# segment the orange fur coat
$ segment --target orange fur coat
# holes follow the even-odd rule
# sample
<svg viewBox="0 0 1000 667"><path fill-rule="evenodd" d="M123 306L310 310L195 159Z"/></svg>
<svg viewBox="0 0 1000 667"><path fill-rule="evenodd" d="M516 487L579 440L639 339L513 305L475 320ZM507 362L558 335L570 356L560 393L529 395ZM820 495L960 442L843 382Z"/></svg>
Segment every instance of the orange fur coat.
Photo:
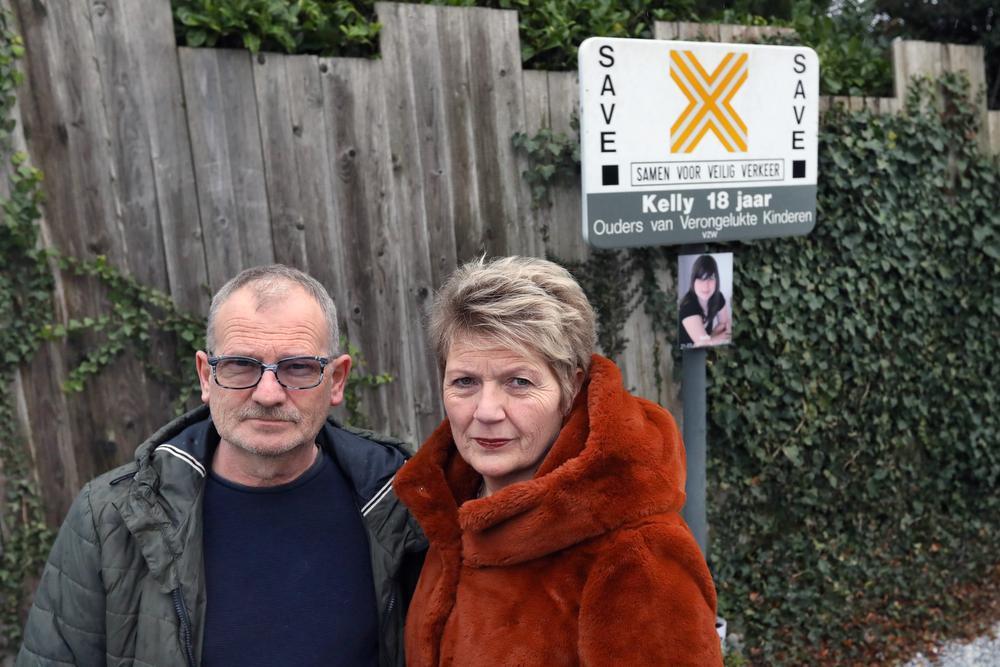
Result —
<svg viewBox="0 0 1000 667"><path fill-rule="evenodd" d="M482 479L457 454L446 419L397 475L394 489L425 530L431 545L408 614L405 636L408 667L587 666L721 665L720 645L714 627L716 598L713 583L697 544L678 512L684 501L685 458L676 423L663 408L625 392L618 368L610 360L594 355L590 375L558 437L532 480L511 485L484 499L472 499Z"/></svg>

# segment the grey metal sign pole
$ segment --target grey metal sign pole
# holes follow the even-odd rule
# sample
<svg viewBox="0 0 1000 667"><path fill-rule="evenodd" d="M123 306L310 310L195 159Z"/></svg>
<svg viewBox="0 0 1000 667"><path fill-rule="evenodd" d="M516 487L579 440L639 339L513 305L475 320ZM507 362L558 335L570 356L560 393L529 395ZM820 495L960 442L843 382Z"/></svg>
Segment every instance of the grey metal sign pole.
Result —
<svg viewBox="0 0 1000 667"><path fill-rule="evenodd" d="M687 349L682 352L682 374L681 397L683 405L683 436L687 462L686 501L683 511L683 517L691 529L704 556L708 556L708 529L706 505L706 461L707 455L706 432L706 349Z"/></svg>

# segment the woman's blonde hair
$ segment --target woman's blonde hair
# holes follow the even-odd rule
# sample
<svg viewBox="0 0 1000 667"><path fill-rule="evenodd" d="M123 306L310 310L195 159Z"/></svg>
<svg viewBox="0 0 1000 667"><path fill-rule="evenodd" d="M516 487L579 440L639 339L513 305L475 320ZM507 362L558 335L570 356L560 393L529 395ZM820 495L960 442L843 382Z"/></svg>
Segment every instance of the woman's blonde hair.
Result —
<svg viewBox="0 0 1000 667"><path fill-rule="evenodd" d="M436 296L430 317L430 333L442 371L455 338L463 335L482 336L510 350L531 350L544 358L558 379L565 411L575 393L575 376L578 368L587 374L596 340L594 311L581 287L566 269L550 261L535 258L511 256L487 261L484 257L461 266L452 274Z"/></svg>

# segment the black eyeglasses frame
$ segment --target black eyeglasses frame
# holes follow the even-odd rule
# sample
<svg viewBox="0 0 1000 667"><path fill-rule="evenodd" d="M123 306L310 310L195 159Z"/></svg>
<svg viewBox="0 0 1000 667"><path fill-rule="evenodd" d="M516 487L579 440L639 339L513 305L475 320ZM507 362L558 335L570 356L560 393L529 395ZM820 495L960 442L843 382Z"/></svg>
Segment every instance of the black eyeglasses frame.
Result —
<svg viewBox="0 0 1000 667"><path fill-rule="evenodd" d="M219 356L209 356L208 363L211 367L213 380L220 387L233 390L242 390L256 387L262 379L265 372L270 371L274 373L276 381L284 388L290 390L303 390L315 388L321 384L324 378L325 368L331 360L327 357L301 355L280 359L272 364L268 364L252 357L237 355L221 355ZM297 360L306 360L315 361L320 364L320 374L316 383L305 387L298 387L290 386L282 382L278 374L278 368L280 364ZM257 380L249 385L238 387L233 387L222 384L219 380L217 374L217 365L221 362L235 360L252 362L258 365L260 371Z"/></svg>

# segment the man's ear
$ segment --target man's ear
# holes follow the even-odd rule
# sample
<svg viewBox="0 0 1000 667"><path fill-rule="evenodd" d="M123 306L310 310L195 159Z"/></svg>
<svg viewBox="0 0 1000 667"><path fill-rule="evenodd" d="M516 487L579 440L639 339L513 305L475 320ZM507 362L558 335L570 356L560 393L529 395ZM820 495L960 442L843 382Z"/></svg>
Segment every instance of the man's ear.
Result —
<svg viewBox="0 0 1000 667"><path fill-rule="evenodd" d="M345 388L350 372L352 364L351 357L347 354L343 354L330 361L327 365L325 372L329 374L332 380L331 386L330 403L331 406L337 406L343 402Z"/></svg>
<svg viewBox="0 0 1000 667"><path fill-rule="evenodd" d="M211 368L208 362L208 355L203 351L197 351L195 362L201 388L201 398L204 404L209 404L210 388L212 383L211 372Z"/></svg>

